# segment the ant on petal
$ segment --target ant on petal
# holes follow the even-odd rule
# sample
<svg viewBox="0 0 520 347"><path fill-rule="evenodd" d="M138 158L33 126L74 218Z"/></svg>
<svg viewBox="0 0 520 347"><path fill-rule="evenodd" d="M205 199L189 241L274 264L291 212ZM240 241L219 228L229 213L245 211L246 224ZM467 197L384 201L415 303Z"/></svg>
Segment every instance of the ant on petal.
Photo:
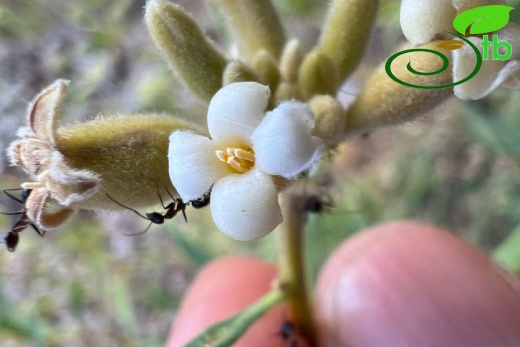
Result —
<svg viewBox="0 0 520 347"><path fill-rule="evenodd" d="M191 200L186 204L188 204L192 206L193 208L198 209L202 208L210 204L211 190L211 189L206 193L202 196L202 197Z"/></svg>
<svg viewBox="0 0 520 347"><path fill-rule="evenodd" d="M147 213L144 215L140 213L136 210L121 203L117 201L108 194L106 194L108 198L118 205L135 213L142 218L151 222L146 229L142 232L130 234L125 235L131 236L140 235L145 233L148 231L152 224L163 224L166 219L172 219L177 215L179 211L182 212L184 218L187 223L187 219L185 211L187 204L180 199L175 199L169 191L165 188L172 200L172 202L167 205L164 205L164 202L159 192L159 189L157 185L157 191L161 204L163 208L166 212L163 214L156 212Z"/></svg>
<svg viewBox="0 0 520 347"><path fill-rule="evenodd" d="M47 231L43 230L40 230L34 223L27 215L27 209L25 208L21 210L14 212L0 212L0 214L9 215L20 215L20 219L14 225L5 237L4 240L6 244L8 251L14 252L18 244L19 240L19 233L23 231L27 226L31 226L39 236L43 237ZM15 189L7 189L3 191L7 196L16 201L20 203L25 205L26 202L32 190L33 189L27 189L17 188ZM8 192L14 191L18 191L22 190L21 194L22 198L20 199Z"/></svg>

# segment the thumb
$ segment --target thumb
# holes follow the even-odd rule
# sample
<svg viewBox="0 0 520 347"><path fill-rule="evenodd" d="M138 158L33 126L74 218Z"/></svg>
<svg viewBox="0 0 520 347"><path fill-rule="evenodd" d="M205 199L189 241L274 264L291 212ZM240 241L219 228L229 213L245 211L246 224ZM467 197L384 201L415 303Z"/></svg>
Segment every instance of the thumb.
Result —
<svg viewBox="0 0 520 347"><path fill-rule="evenodd" d="M483 346L520 346L520 280L493 263L485 253L447 233L430 226L412 222L396 222L375 227L360 234L341 246L328 261L322 272L318 283L316 308L323 346L371 347L376 346Z"/></svg>

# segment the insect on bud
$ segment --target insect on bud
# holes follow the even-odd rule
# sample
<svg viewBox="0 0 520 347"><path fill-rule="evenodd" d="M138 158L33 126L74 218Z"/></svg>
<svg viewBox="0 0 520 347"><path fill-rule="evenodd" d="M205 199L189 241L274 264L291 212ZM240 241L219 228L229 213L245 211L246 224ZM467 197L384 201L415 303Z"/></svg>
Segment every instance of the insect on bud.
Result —
<svg viewBox="0 0 520 347"><path fill-rule="evenodd" d="M34 189L26 203L27 213L31 220L44 229L55 228L65 221L78 208L95 209L121 209L107 198L107 193L117 199L139 207L157 203L156 184L178 195L171 183L168 174L168 136L175 130L186 130L198 132L194 126L171 116L151 114L111 117L99 117L91 121L65 126L58 126L60 110L69 82L64 80L57 80L38 95L30 105L27 118L28 126L18 130L19 139L10 144L8 152L12 164L21 166L33 180L22 184L23 189Z"/></svg>

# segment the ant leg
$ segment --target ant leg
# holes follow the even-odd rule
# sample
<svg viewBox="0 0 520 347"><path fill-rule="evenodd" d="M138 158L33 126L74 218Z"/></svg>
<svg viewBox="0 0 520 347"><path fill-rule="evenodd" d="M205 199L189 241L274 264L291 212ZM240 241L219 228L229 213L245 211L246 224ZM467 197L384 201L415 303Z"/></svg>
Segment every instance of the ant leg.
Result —
<svg viewBox="0 0 520 347"><path fill-rule="evenodd" d="M185 210L185 206L184 202L181 201L183 206L182 205L181 211L185 220L186 224L187 222L187 218Z"/></svg>
<svg viewBox="0 0 520 347"><path fill-rule="evenodd" d="M33 224L30 224L30 225L40 237L42 237L46 234L46 230L41 230Z"/></svg>
<svg viewBox="0 0 520 347"><path fill-rule="evenodd" d="M186 204L181 200L183 199L178 199L174 198L167 188L165 187L166 190L171 199L175 202L176 202L176 211L178 211L180 209L182 213L186 223L187 223L187 218L185 210L186 208Z"/></svg>
<svg viewBox="0 0 520 347"><path fill-rule="evenodd" d="M159 197L161 204L164 210L165 209L166 211L167 207L168 206L165 206L162 198L159 191L159 187L157 181L153 180L155 179L150 179L155 183L156 187L157 193ZM170 195L170 196L172 195L168 192ZM175 202L175 199L174 200Z"/></svg>
<svg viewBox="0 0 520 347"><path fill-rule="evenodd" d="M129 233L124 233L125 236L135 236L145 234L149 229L153 223L152 221L149 225L144 231L136 233L128 234Z"/></svg>
<svg viewBox="0 0 520 347"><path fill-rule="evenodd" d="M13 188L11 189L6 189L2 191L7 195L7 196L16 201L20 203L24 204L24 201L19 199L13 195L8 192L14 191L18 191L24 189L22 188Z"/></svg>
<svg viewBox="0 0 520 347"><path fill-rule="evenodd" d="M134 212L135 213L139 216L144 219L148 220L150 219L144 216L136 210L125 205L117 201L113 198L107 193L106 192L107 197L112 201L118 205L124 208Z"/></svg>
<svg viewBox="0 0 520 347"><path fill-rule="evenodd" d="M174 202L178 200L172 196L172 195L166 187L165 188L165 189L170 197Z"/></svg>
<svg viewBox="0 0 520 347"><path fill-rule="evenodd" d="M24 213L26 211L24 210L20 210L22 211L10 212L0 212L0 214L7 215L19 215Z"/></svg>

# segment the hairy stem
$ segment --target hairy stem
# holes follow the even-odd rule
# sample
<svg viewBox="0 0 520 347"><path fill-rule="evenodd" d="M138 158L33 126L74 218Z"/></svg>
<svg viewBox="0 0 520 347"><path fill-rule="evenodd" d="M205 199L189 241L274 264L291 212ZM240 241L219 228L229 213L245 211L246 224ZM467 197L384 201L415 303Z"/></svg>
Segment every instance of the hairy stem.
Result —
<svg viewBox="0 0 520 347"><path fill-rule="evenodd" d="M282 289L286 291L293 322L296 327L301 331L312 345L315 345L317 341L316 328L314 323L311 305L305 279L303 248L303 230L305 219L304 207L305 201L299 193L296 187L289 189L280 195L280 200L284 221L280 227L279 240L279 268L280 284Z"/></svg>

